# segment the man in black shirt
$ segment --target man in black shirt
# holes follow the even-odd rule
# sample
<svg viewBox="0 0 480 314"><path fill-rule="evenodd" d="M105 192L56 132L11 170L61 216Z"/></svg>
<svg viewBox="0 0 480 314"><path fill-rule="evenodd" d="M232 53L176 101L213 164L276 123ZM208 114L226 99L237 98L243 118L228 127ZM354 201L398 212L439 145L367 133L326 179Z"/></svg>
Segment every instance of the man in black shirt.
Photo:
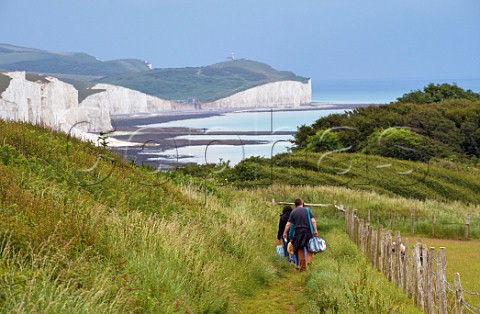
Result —
<svg viewBox="0 0 480 314"><path fill-rule="evenodd" d="M294 230L295 232L293 240L293 245L294 247L300 262L300 271L306 271L306 263L311 263L312 259L312 253L307 251L309 250L307 248L309 240L315 235L316 236L318 235L315 217L310 210L310 220L309 222L307 210L304 206L304 202L299 198L294 201L296 208L292 212L286 225L284 230L283 237L286 238L291 225L294 224ZM313 235L310 227L310 222L312 226L314 232Z"/></svg>

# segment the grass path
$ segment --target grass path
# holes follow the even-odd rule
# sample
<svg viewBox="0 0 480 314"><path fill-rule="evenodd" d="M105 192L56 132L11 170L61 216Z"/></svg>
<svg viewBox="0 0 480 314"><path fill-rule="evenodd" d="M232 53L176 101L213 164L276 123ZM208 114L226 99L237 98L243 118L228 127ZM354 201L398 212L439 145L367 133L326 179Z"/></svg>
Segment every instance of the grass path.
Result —
<svg viewBox="0 0 480 314"><path fill-rule="evenodd" d="M282 272L277 280L276 280L269 286L259 291L253 296L244 300L239 313L248 314L266 313L264 314L275 313L279 314L283 313L287 314L300 313L298 310L305 304L306 300L304 295L305 277L306 273L302 273L287 265L280 267Z"/></svg>

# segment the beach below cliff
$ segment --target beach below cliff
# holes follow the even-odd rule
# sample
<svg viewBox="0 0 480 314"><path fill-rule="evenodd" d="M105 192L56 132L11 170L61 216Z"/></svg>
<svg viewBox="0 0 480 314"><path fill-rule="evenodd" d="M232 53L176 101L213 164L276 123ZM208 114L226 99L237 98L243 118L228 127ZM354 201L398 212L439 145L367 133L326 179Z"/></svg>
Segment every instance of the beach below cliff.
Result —
<svg viewBox="0 0 480 314"><path fill-rule="evenodd" d="M178 153L183 148L189 147L206 148L221 144L225 147L239 146L250 147L270 144L276 141L286 142L293 138L299 124L311 124L304 118L299 118L297 123L294 116L299 115L310 119L331 113L341 113L345 111L364 106L363 104L331 104L317 103L310 106L304 106L297 108L255 108L239 110L203 110L181 111L164 111L151 114L117 115L112 116L112 124L114 128L108 135L117 142L109 146L115 151L121 154L127 159L134 159L137 164L147 163L153 165L155 159L189 161L189 154ZM259 126L259 124L270 124L270 117L279 117L286 116L288 123L283 122L282 127ZM211 120L219 121L229 118L237 124L226 122L223 127L213 127ZM250 125L255 118L260 118L256 125Z"/></svg>
<svg viewBox="0 0 480 314"><path fill-rule="evenodd" d="M165 123L173 121L177 121L193 119L200 119L235 112L286 112L305 111L328 110L352 110L359 107L364 107L372 104L340 104L315 102L308 106L275 108L258 108L236 109L231 109L217 110L213 109L209 110L191 110L181 111L171 110L152 113L125 115L112 115L112 119L113 130L122 132L129 131L135 131L142 125L147 125Z"/></svg>

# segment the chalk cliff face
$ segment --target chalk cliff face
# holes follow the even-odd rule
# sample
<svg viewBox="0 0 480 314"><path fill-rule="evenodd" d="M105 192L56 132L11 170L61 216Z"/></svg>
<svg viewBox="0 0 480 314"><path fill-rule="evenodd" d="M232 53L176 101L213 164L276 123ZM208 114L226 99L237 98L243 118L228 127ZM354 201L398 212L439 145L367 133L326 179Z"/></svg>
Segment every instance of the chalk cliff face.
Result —
<svg viewBox="0 0 480 314"><path fill-rule="evenodd" d="M54 129L73 134L78 137L90 139L85 132L93 132L108 131L112 130L111 119L111 114L147 113L180 109L194 109L195 105L182 104L152 96L127 88L106 84L97 84L93 88L99 92L91 94L78 104L78 90L72 85L50 76L28 75L24 72L5 72L0 74L7 77L0 78L3 85L0 96L0 119L30 122L36 124L41 124ZM258 86L219 100L201 105L201 109L224 109L247 108L276 107L297 107L311 102L311 82L303 83L296 81L282 81Z"/></svg>
<svg viewBox="0 0 480 314"><path fill-rule="evenodd" d="M111 122L108 108L96 107L89 104L78 104L78 91L71 85L61 81L56 78L47 76L36 76L34 80L26 78L26 72L7 72L3 74L11 78L9 85L0 96L0 119L29 122L36 124L41 124L60 131L69 132L73 126L82 131L103 131L111 129Z"/></svg>
<svg viewBox="0 0 480 314"><path fill-rule="evenodd" d="M103 108L107 108L111 114L122 114L137 113L141 112L145 113L162 111L175 109L175 103L172 101L162 99L152 96L127 88L106 84L96 84L92 89L100 89L106 91L99 93L87 97L81 104L83 105Z"/></svg>
<svg viewBox="0 0 480 314"><path fill-rule="evenodd" d="M54 129L69 132L74 126L76 134L79 131L94 132L107 131L112 129L111 120L111 114L124 114L144 112L144 113L175 109L174 102L147 95L140 92L125 88L106 84L98 84L92 88L100 91L89 96L78 104L78 92L75 87L53 77L36 75L34 80L26 78L26 72L7 72L2 74L11 78L8 86L0 96L0 119L21 121L44 125Z"/></svg>
<svg viewBox="0 0 480 314"><path fill-rule="evenodd" d="M298 107L298 106L311 103L311 82L309 79L308 83L303 83L295 81L281 81L258 86L235 94L231 96L217 100L213 102L202 104L202 108L223 108L251 108L274 107Z"/></svg>
<svg viewBox="0 0 480 314"><path fill-rule="evenodd" d="M0 96L0 118L7 120L24 121L29 121L36 124L41 123L43 116L41 112L42 108L42 85L25 80L25 72L12 72L10 73L3 73L11 79L7 88Z"/></svg>

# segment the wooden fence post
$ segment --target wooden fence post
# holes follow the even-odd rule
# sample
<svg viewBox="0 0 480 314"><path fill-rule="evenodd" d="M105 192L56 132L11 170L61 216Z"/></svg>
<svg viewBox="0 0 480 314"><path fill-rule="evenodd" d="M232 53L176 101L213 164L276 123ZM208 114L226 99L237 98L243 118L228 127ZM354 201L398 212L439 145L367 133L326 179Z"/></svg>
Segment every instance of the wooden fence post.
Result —
<svg viewBox="0 0 480 314"><path fill-rule="evenodd" d="M385 250L386 242L386 231L384 230L382 230L381 238L380 257L380 263L381 269L380 267L380 271L383 275L387 274L385 272L386 259L385 261L386 248Z"/></svg>
<svg viewBox="0 0 480 314"><path fill-rule="evenodd" d="M369 248L369 238L368 240L369 234L369 230L370 226L365 222L364 221L363 239L364 254L365 254L368 260L369 254L368 256L369 251L368 246Z"/></svg>
<svg viewBox="0 0 480 314"><path fill-rule="evenodd" d="M403 290L410 298L411 296L411 292L410 285L411 287L410 280L410 276L411 270L409 266L409 261L411 260L409 256L410 253L409 248L409 243L408 239L406 239L405 244L405 252L403 258Z"/></svg>
<svg viewBox="0 0 480 314"><path fill-rule="evenodd" d="M439 251L437 255L437 262L436 285L436 296L438 308L438 314L447 314L448 312L447 308L446 289L446 282L445 284L446 276L446 254L445 247L440 247Z"/></svg>
<svg viewBox="0 0 480 314"><path fill-rule="evenodd" d="M364 221L363 219L359 219L358 236L358 241L357 245L362 253L366 253L364 251L364 244L363 246L364 238Z"/></svg>
<svg viewBox="0 0 480 314"><path fill-rule="evenodd" d="M387 241L388 243L387 236L387 231L384 230L382 233L382 246L381 251L382 267L382 271L381 269L382 274L388 277L386 269L387 269L387 257L386 259L387 251Z"/></svg>
<svg viewBox="0 0 480 314"><path fill-rule="evenodd" d="M387 235L387 245L386 249L387 265L386 273L388 280L393 282L393 268L392 261L393 263L392 254L392 236L389 232Z"/></svg>
<svg viewBox="0 0 480 314"><path fill-rule="evenodd" d="M425 271L424 276L425 274L425 301L426 305L425 309L425 313L433 314L435 310L434 304L433 281L433 263L435 248L433 247L429 247L428 250L424 250L425 255L424 258L424 265L426 265Z"/></svg>
<svg viewBox="0 0 480 314"><path fill-rule="evenodd" d="M373 231L372 233L373 227L369 224L367 227L367 259L373 266L372 251L372 245Z"/></svg>
<svg viewBox="0 0 480 314"><path fill-rule="evenodd" d="M415 262L416 276L416 305L422 309L422 311L425 307L424 301L423 278L423 269L422 262L424 261L424 257L422 245L419 241L415 247L415 259L414 264Z"/></svg>
<svg viewBox="0 0 480 314"><path fill-rule="evenodd" d="M415 264L416 258L416 254L415 245L411 247L411 258L409 261L409 269L410 277L409 275L410 286L409 284L410 293L409 295L414 299L415 305L416 303L416 276L416 262Z"/></svg>
<svg viewBox="0 0 480 314"><path fill-rule="evenodd" d="M359 225L359 221L358 217L354 217L354 242L358 247L358 233Z"/></svg>
<svg viewBox="0 0 480 314"><path fill-rule="evenodd" d="M345 232L346 232L348 236L350 236L349 231L349 210L347 207L345 210Z"/></svg>
<svg viewBox="0 0 480 314"><path fill-rule="evenodd" d="M356 213L355 209L352 209L350 215L350 237L353 242L354 240L355 234L354 236L355 228L355 221Z"/></svg>
<svg viewBox="0 0 480 314"><path fill-rule="evenodd" d="M412 295L414 300L414 304L418 307L417 288L416 280L417 260L417 256L419 253L417 249L418 243L412 247L412 266L411 270L412 275L411 280L412 278Z"/></svg>
<svg viewBox="0 0 480 314"><path fill-rule="evenodd" d="M355 219L355 215L353 209L350 213L349 224L349 232L350 238L353 242L354 241L354 237Z"/></svg>
<svg viewBox="0 0 480 314"><path fill-rule="evenodd" d="M395 259L395 268L394 270L396 279L396 283L397 287L401 287L403 286L402 282L404 281L402 279L403 275L402 258L401 245L402 245L400 233L398 230L396 233Z"/></svg>
<svg viewBox="0 0 480 314"><path fill-rule="evenodd" d="M411 213L411 236L414 236L414 230L415 214L415 210L416 209L412 208Z"/></svg>
<svg viewBox="0 0 480 314"><path fill-rule="evenodd" d="M375 229L371 225L370 230L371 243L370 254L370 258L372 265L373 268L376 268L376 254L377 256L376 248L377 244L375 243L377 242Z"/></svg>
<svg viewBox="0 0 480 314"><path fill-rule="evenodd" d="M460 279L460 275L459 273L455 273L454 281L455 291L456 298L455 301L456 314L463 314L463 305L464 301L463 296L463 289L461 285Z"/></svg>
<svg viewBox="0 0 480 314"><path fill-rule="evenodd" d="M363 245L364 225L364 221L365 220L361 219L359 221L359 232L358 241L358 245L362 252L363 253L364 253L363 249Z"/></svg>
<svg viewBox="0 0 480 314"><path fill-rule="evenodd" d="M408 238L403 245L399 230L395 235L395 244L391 233L383 229L381 225L376 231L371 224L370 209L368 213L368 223L355 215L355 210L345 209L345 230L351 239L369 259L373 267L377 269L387 277L389 281L395 282L409 297L413 297L416 305L427 313L434 313L437 307L439 314L444 314L448 313L446 293L446 247L441 247L436 255L434 246L427 249L420 241L410 249ZM455 273L454 285L455 291L455 309L457 314L462 314L465 303L459 273ZM467 213L466 222L465 238L469 240L470 215ZM415 209L412 207L411 222L411 234L414 235ZM435 236L436 217L432 215L432 236ZM437 263L435 269L434 265L435 255ZM404 251L400 250L404 245Z"/></svg>
<svg viewBox="0 0 480 314"><path fill-rule="evenodd" d="M378 270L381 271L382 269L382 253L381 255L383 245L382 238L382 225L380 225L378 231L377 229L376 243L376 247L375 252L376 256L375 257L376 261L375 263Z"/></svg>

